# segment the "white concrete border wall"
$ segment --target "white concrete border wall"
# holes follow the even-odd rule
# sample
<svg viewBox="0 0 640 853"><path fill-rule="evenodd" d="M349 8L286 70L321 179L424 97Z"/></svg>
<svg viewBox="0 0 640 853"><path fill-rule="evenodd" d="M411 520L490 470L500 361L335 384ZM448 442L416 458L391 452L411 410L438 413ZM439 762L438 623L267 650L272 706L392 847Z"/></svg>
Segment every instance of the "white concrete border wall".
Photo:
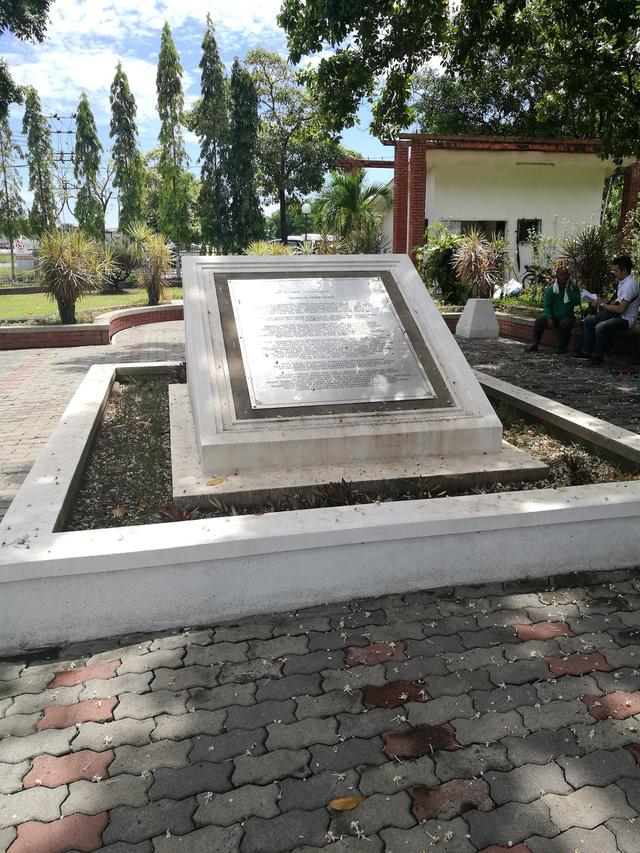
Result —
<svg viewBox="0 0 640 853"><path fill-rule="evenodd" d="M66 495L62 487L54 493L49 490L53 479L72 483L102 400L120 370L127 373L160 371L162 364L135 366L102 366L89 372L0 526L0 648L2 652L130 632L217 622L252 614L267 613L336 600L463 583L479 583L578 570L627 568L639 563L640 482L632 482L312 510L79 532L53 532ZM34 513L42 501L45 508L34 524ZM69 414L74 412L73 435L69 434ZM57 451L65 440L64 457Z"/></svg>

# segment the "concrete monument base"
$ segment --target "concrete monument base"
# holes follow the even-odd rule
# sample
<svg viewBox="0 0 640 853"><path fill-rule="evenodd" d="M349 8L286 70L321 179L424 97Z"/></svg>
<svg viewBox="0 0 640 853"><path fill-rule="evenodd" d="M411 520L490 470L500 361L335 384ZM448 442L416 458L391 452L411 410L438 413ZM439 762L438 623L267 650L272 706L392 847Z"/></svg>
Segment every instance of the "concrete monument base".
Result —
<svg viewBox="0 0 640 853"><path fill-rule="evenodd" d="M492 300L471 298L467 302L456 327L455 334L460 337L467 338L481 338L486 339L499 337L499 327Z"/></svg>

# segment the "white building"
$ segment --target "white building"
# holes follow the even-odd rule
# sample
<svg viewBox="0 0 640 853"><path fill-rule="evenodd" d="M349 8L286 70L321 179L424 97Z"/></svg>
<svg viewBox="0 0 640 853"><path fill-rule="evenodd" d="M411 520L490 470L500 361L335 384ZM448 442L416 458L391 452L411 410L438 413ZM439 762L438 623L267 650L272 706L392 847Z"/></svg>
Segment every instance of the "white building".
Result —
<svg viewBox="0 0 640 853"><path fill-rule="evenodd" d="M461 137L403 133L398 140L384 144L394 145L393 209L384 216L385 237L394 252L404 253L423 243L425 227L440 222L456 233L477 225L490 237L493 233L504 235L509 242L515 275L522 275L532 256L527 232L532 228L557 239L584 223L599 223L606 180L614 172L615 164L600 157L598 140L551 140L510 137ZM636 205L640 170L640 164L634 163L625 170L623 214Z"/></svg>

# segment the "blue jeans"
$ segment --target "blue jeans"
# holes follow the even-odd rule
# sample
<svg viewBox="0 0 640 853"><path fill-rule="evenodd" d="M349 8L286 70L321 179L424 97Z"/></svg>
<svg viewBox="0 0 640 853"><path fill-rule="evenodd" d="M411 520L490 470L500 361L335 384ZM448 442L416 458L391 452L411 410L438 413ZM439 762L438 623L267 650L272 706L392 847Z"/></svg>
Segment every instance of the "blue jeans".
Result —
<svg viewBox="0 0 640 853"><path fill-rule="evenodd" d="M615 333L629 328L628 322L622 316L611 316L607 319L606 315L602 317L596 316L588 316L583 320L582 329L582 352L588 355L593 355L602 358L611 338Z"/></svg>

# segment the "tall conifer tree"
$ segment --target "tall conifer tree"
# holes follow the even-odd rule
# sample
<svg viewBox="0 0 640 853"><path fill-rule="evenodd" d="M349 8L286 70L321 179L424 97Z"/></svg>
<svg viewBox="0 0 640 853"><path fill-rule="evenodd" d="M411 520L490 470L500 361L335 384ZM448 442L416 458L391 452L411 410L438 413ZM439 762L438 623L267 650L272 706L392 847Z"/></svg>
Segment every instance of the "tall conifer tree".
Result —
<svg viewBox="0 0 640 853"><path fill-rule="evenodd" d="M96 182L100 165L100 159L103 148L98 138L95 120L85 93L81 94L77 112L75 153L74 158L74 177L79 183L79 189L74 211L79 227L89 236L99 241L104 241L104 211L97 195Z"/></svg>
<svg viewBox="0 0 640 853"><path fill-rule="evenodd" d="M113 140L112 153L114 168L114 186L119 190L119 230L124 231L141 217L144 172L142 158L138 148L138 132L136 122L136 103L129 86L128 79L119 61L110 92L111 115L110 135Z"/></svg>
<svg viewBox="0 0 640 853"><path fill-rule="evenodd" d="M242 67L236 57L232 69L230 87L231 104L230 111L229 145L225 164L231 200L230 219L231 223L230 250L236 253L242 252L250 242L262 235L264 223L259 204L255 180L257 145L259 125L257 92L251 74Z"/></svg>
<svg viewBox="0 0 640 853"><path fill-rule="evenodd" d="M173 40L169 24L165 22L162 33L156 80L157 92L157 105L161 124L159 136L160 155L159 160L159 170L161 181L159 198L158 221L161 232L178 246L189 244L191 235L189 200L189 181L186 171L188 164L181 126L183 119L184 98L182 86L183 71Z"/></svg>
<svg viewBox="0 0 640 853"><path fill-rule="evenodd" d="M226 80L223 63L220 58L211 17L207 14L207 25L202 45L201 72L201 99L197 107L195 117L195 130L200 140L201 152L201 183L199 195L199 209L203 243L212 246L217 252L225 253L229 239L229 192L224 170L225 149L228 138L228 110Z"/></svg>
<svg viewBox="0 0 640 853"><path fill-rule="evenodd" d="M15 158L22 157L22 152L19 146L15 143L9 124L7 116L0 117L0 233L8 239L10 248L11 274L15 279L14 242L26 225L27 221L27 214L21 192L21 183L17 170L13 164Z"/></svg>
<svg viewBox="0 0 640 853"><path fill-rule="evenodd" d="M25 108L22 129L27 141L27 160L29 179L29 189L34 195L29 218L30 232L37 237L54 228L56 221L56 201L53 174L54 157L49 126L42 114L41 104L37 91L31 87L25 91Z"/></svg>

